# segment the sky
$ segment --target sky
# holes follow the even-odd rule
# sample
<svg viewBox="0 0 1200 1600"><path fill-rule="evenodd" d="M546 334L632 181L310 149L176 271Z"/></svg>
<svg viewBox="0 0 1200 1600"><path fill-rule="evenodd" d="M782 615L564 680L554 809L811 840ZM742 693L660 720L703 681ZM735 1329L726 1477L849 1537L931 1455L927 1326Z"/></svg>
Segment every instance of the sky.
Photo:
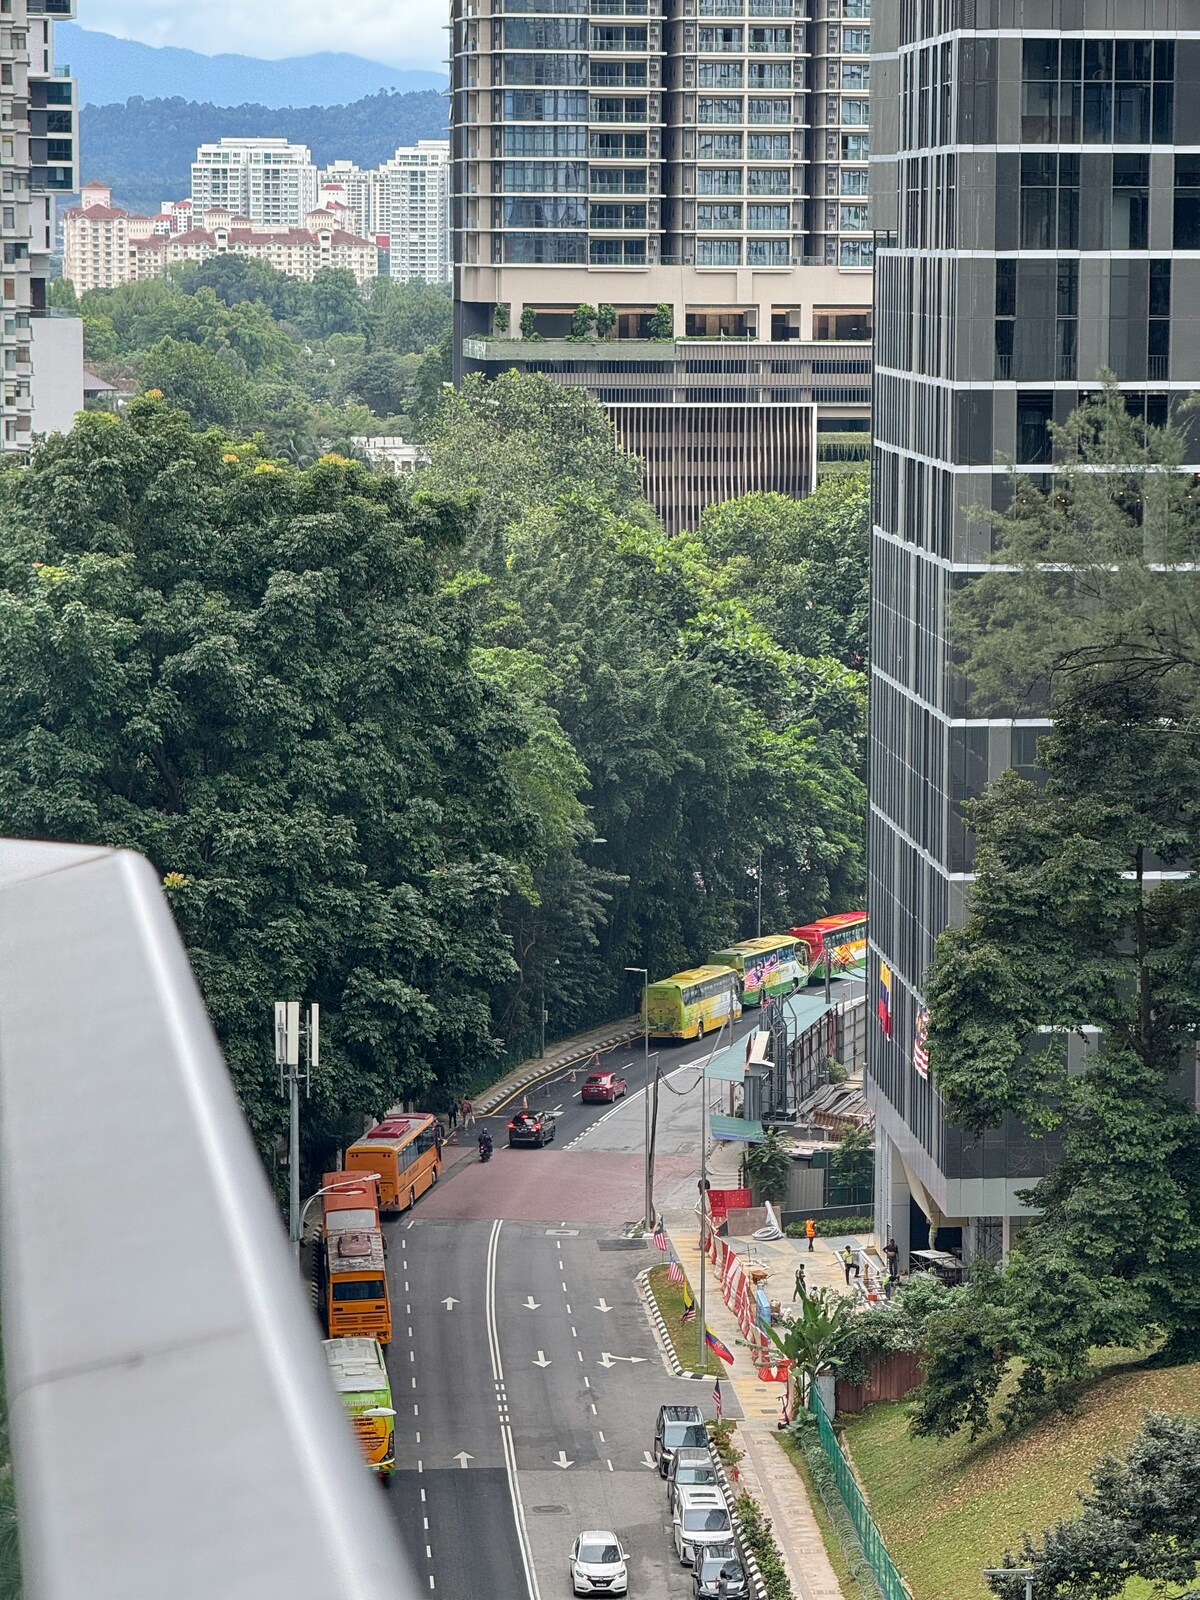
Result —
<svg viewBox="0 0 1200 1600"><path fill-rule="evenodd" d="M440 70L447 52L443 27L449 11L446 0L301 0L277 0L247 4L245 0L80 0L76 20L81 26L154 45L172 45L212 54L228 52L272 59L336 50L402 67Z"/></svg>

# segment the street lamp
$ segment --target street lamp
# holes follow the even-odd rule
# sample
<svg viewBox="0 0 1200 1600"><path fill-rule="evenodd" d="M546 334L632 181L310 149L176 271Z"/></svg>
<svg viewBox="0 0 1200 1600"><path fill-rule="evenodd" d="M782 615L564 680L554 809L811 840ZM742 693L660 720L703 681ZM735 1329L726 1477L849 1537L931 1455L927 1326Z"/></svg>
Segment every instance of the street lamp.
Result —
<svg viewBox="0 0 1200 1600"><path fill-rule="evenodd" d="M1025 1593L1025 1600L1032 1600L1035 1569L1023 1567L1015 1568L993 1569L983 1569L983 1576L988 1577L997 1577L1016 1576L1024 1579Z"/></svg>
<svg viewBox="0 0 1200 1600"><path fill-rule="evenodd" d="M624 969L627 973L640 974L643 980L642 991L642 1014L644 1049L644 1082L645 1086L644 1129L645 1173L644 1200L644 1226L648 1229L653 1229L654 1223L650 1165L650 1096L649 1073L648 990L648 969L640 967L628 966Z"/></svg>

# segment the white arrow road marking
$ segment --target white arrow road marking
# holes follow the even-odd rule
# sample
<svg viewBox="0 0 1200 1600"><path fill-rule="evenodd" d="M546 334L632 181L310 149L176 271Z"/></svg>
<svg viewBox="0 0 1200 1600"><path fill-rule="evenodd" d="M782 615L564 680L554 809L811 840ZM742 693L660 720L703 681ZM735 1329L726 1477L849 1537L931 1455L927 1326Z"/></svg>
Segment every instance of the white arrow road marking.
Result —
<svg viewBox="0 0 1200 1600"><path fill-rule="evenodd" d="M531 1363L544 1369L553 1363L545 1357L543 1350L539 1349L537 1358Z"/></svg>
<svg viewBox="0 0 1200 1600"><path fill-rule="evenodd" d="M600 1359L600 1364L608 1369L617 1362L626 1362L633 1364L644 1362L648 1359L634 1356L618 1356L612 1355L608 1352L603 1352Z"/></svg>
<svg viewBox="0 0 1200 1600"><path fill-rule="evenodd" d="M460 1302L453 1296L448 1296L441 1302L447 1310L452 1310L455 1305Z"/></svg>
<svg viewBox="0 0 1200 1600"><path fill-rule="evenodd" d="M459 1462L462 1469L466 1469L469 1461L476 1458L464 1450L460 1452L452 1458Z"/></svg>
<svg viewBox="0 0 1200 1600"><path fill-rule="evenodd" d="M563 1469L569 1468L574 1463L566 1457L565 1451L560 1449L558 1455L553 1464Z"/></svg>
<svg viewBox="0 0 1200 1600"><path fill-rule="evenodd" d="M595 1309L603 1313L609 1312L612 1308L603 1297L601 1297Z"/></svg>
<svg viewBox="0 0 1200 1600"><path fill-rule="evenodd" d="M657 1469L657 1463L650 1451L646 1450L643 1453L643 1464L647 1467L653 1469Z"/></svg>
<svg viewBox="0 0 1200 1600"><path fill-rule="evenodd" d="M540 1305L533 1298L531 1294L523 1304L524 1308L535 1310L540 1308Z"/></svg>
<svg viewBox="0 0 1200 1600"><path fill-rule="evenodd" d="M553 1109L549 1114L552 1116L559 1116L563 1114L564 1108L561 1104Z"/></svg>

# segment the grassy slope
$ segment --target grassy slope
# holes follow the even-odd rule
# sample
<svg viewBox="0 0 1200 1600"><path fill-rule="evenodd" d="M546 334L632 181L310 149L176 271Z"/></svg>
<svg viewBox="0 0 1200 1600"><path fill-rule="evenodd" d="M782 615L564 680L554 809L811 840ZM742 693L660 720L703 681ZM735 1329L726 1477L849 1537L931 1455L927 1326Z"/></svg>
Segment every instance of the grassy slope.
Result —
<svg viewBox="0 0 1200 1600"><path fill-rule="evenodd" d="M1121 1449L1135 1434L1143 1409L1200 1414L1200 1364L1148 1371L1132 1363L1107 1367L1082 1398L1076 1413L1011 1437L1000 1433L970 1443L964 1436L945 1442L911 1438L907 1433L905 1403L879 1405L848 1423L844 1437L890 1552L918 1600L980 1600L989 1593L980 1569L998 1564L1006 1548L1014 1550L1025 1529L1037 1535L1055 1519L1073 1514L1092 1467L1103 1452Z"/></svg>
<svg viewBox="0 0 1200 1600"><path fill-rule="evenodd" d="M681 1366L686 1371L698 1371L698 1318L688 1323L681 1323L680 1318L684 1308L683 1285L671 1283L667 1277L668 1267L664 1265L650 1269L648 1280ZM718 1358L706 1349L707 1362L704 1369L709 1375L727 1377L729 1368Z"/></svg>

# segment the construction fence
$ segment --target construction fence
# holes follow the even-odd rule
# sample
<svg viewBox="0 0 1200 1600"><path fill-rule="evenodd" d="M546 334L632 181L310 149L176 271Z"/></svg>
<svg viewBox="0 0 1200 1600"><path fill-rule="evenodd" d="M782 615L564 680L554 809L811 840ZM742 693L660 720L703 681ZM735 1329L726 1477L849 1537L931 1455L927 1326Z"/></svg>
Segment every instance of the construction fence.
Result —
<svg viewBox="0 0 1200 1600"><path fill-rule="evenodd" d="M885 1600L913 1600L889 1554L818 1394L814 1386L809 1400L816 1419L820 1444L832 1470L840 1496L853 1525L864 1554Z"/></svg>

